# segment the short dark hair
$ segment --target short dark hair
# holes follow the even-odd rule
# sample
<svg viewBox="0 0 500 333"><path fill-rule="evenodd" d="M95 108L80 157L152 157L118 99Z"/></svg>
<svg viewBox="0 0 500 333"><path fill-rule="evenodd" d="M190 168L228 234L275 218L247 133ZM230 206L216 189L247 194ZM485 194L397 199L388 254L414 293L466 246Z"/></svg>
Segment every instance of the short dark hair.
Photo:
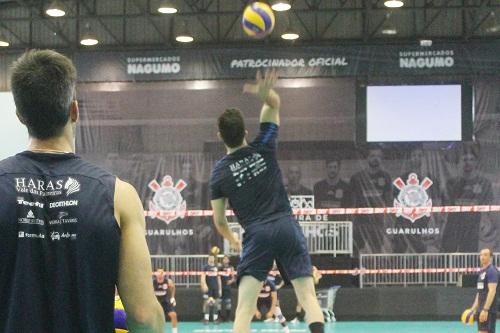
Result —
<svg viewBox="0 0 500 333"><path fill-rule="evenodd" d="M223 141L227 146L231 148L235 148L242 145L245 135L245 126L243 116L240 110L232 108L224 111L224 112L218 119L218 128Z"/></svg>
<svg viewBox="0 0 500 333"><path fill-rule="evenodd" d="M23 54L19 59L15 61L12 68L11 83L12 90L18 114L22 121L27 126L29 135L38 139L46 139L59 136L69 120L70 106L75 96L75 90L77 73L72 61L64 55L51 50L30 50Z"/></svg>

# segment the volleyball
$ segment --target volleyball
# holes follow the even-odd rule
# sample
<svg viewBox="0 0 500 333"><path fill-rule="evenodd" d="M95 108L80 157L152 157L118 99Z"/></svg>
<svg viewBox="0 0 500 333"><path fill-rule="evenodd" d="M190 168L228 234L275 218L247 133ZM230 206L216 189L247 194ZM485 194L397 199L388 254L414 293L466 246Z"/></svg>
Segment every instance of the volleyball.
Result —
<svg viewBox="0 0 500 333"><path fill-rule="evenodd" d="M466 309L462 314L461 319L462 323L469 325L472 325L474 322L474 311L471 309Z"/></svg>
<svg viewBox="0 0 500 333"><path fill-rule="evenodd" d="M220 248L217 246L213 246L210 250L210 254L216 256L220 253Z"/></svg>
<svg viewBox="0 0 500 333"><path fill-rule="evenodd" d="M275 17L273 12L269 5L265 3L261 2L253 2L245 8L242 19L242 23L243 29L248 36L259 39L264 37L268 35L273 31L275 23Z"/></svg>
<svg viewBox="0 0 500 333"><path fill-rule="evenodd" d="M126 314L124 310L124 307L119 297L115 297L114 321L115 333L126 333L128 332L126 324Z"/></svg>

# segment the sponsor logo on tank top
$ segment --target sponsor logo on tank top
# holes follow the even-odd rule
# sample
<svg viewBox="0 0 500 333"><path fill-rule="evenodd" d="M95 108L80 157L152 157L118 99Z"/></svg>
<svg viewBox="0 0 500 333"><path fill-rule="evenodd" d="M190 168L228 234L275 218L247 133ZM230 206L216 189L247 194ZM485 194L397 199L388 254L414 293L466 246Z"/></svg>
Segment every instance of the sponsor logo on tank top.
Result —
<svg viewBox="0 0 500 333"><path fill-rule="evenodd" d="M75 193L80 191L80 183L75 179L69 176L67 179L47 180L43 180L34 178L24 177L20 177L18 178L14 178L17 193L29 193L34 195L43 196L56 196L64 194L68 196Z"/></svg>
<svg viewBox="0 0 500 333"><path fill-rule="evenodd" d="M24 200L24 198L22 197L18 197L17 200L18 205L28 206L33 207L44 208L44 203L39 202L35 201L33 202Z"/></svg>
<svg viewBox="0 0 500 333"><path fill-rule="evenodd" d="M77 236L76 234L67 232L62 232L62 233L54 231L55 232L51 232L50 237L51 241L54 242L64 240L76 240Z"/></svg>
<svg viewBox="0 0 500 333"><path fill-rule="evenodd" d="M29 211L26 216L27 217L18 218L18 223L23 224L27 224L44 225L45 223L46 222L42 219L40 219L36 218L32 210L29 210Z"/></svg>
<svg viewBox="0 0 500 333"><path fill-rule="evenodd" d="M18 234L18 238L31 238L44 239L45 237L45 235L41 233L36 234L30 233L23 231L19 231Z"/></svg>
<svg viewBox="0 0 500 333"><path fill-rule="evenodd" d="M58 213L57 219L55 219L49 220L48 224L51 225L57 225L68 224L77 223L79 219L75 218L68 218L69 213L64 211L62 211Z"/></svg>
<svg viewBox="0 0 500 333"><path fill-rule="evenodd" d="M64 186L64 188L66 191L66 196L68 196L72 194L80 191L80 184L76 179L69 177Z"/></svg>
<svg viewBox="0 0 500 333"><path fill-rule="evenodd" d="M49 204L49 208L58 208L65 207L78 206L79 202L78 200L65 200L67 201L63 201L53 202Z"/></svg>

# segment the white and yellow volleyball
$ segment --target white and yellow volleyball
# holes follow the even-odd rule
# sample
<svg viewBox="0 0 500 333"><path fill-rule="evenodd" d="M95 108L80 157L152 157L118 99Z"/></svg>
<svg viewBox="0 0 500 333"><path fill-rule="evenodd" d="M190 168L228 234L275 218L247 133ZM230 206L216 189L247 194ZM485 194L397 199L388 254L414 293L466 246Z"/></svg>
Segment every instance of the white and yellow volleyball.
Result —
<svg viewBox="0 0 500 333"><path fill-rule="evenodd" d="M244 9L242 20L242 25L243 29L248 36L259 39L264 37L268 35L273 31L275 24L275 17L273 11L267 3L261 2L253 2Z"/></svg>
<svg viewBox="0 0 500 333"><path fill-rule="evenodd" d="M472 325L474 322L474 316L475 314L473 310L471 309L466 309L462 314L461 319L462 323L463 323L467 325Z"/></svg>

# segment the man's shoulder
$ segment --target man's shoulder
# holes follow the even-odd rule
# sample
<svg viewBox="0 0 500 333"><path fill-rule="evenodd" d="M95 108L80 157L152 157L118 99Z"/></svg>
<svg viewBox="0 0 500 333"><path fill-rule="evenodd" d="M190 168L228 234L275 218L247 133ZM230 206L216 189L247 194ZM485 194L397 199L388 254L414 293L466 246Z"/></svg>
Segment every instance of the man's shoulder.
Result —
<svg viewBox="0 0 500 333"><path fill-rule="evenodd" d="M225 156L216 161L212 170L212 174L213 173L217 172L226 167L229 165L232 159L231 159L230 155L225 155Z"/></svg>
<svg viewBox="0 0 500 333"><path fill-rule="evenodd" d="M492 264L488 266L486 270L488 273L492 273L498 275L500 274L500 273L496 267L494 267L496 266Z"/></svg>
<svg viewBox="0 0 500 333"><path fill-rule="evenodd" d="M114 175L109 171L104 168L86 160L81 158L80 158L78 159L77 159L79 166L75 171L81 171L81 175L85 176L98 178L107 177L114 177Z"/></svg>
<svg viewBox="0 0 500 333"><path fill-rule="evenodd" d="M19 159L17 155L15 155L6 158L0 161L0 175L4 174L5 173L14 172L16 167L17 166L18 166Z"/></svg>

